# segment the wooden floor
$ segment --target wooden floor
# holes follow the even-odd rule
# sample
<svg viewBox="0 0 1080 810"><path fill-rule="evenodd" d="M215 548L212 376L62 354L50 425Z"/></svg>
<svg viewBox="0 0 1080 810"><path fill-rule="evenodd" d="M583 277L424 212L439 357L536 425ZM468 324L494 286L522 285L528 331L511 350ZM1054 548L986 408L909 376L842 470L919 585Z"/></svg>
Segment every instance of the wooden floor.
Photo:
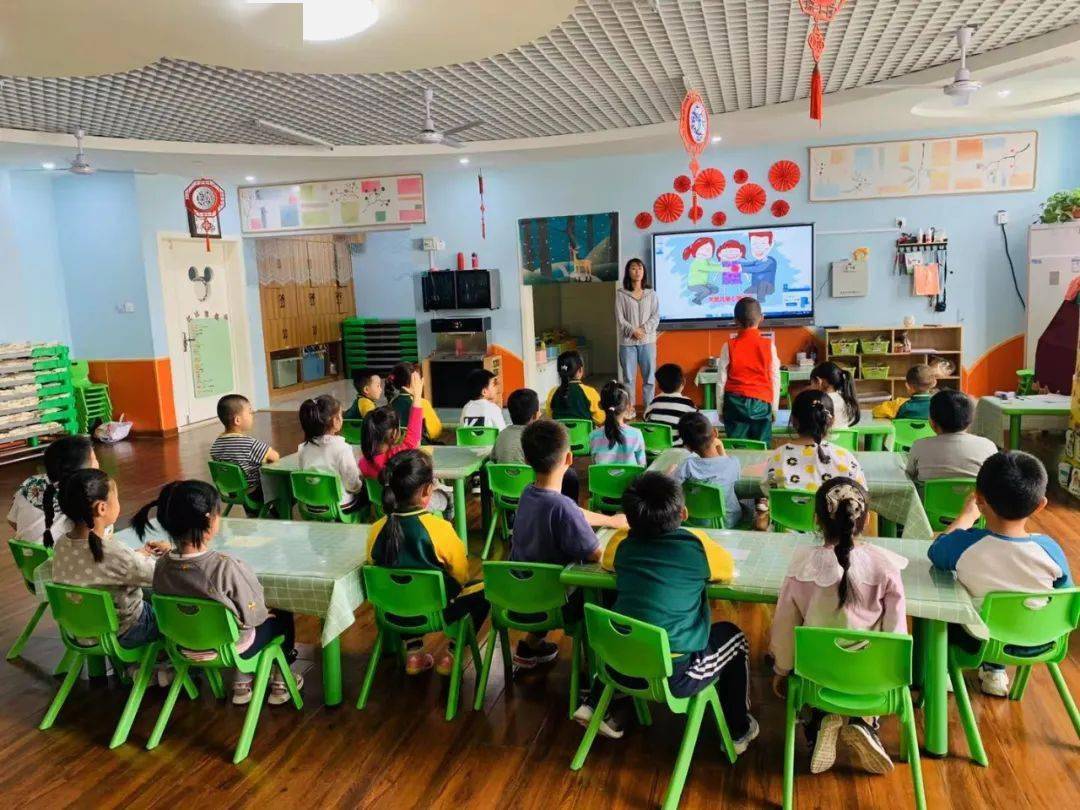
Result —
<svg viewBox="0 0 1080 810"><path fill-rule="evenodd" d="M656 710L652 729L630 728L623 741L598 740L583 770L573 774L568 766L583 729L567 718L568 646L553 668L521 676L507 690L497 660L482 713L465 708L452 724L442 720L446 684L436 674L407 679L388 666L380 670L367 710L358 713L354 705L373 636L370 610L363 608L343 638L346 703L334 709L323 708L318 668L309 675L301 713L287 706L265 708L249 759L237 768L230 763L244 710L212 699L207 689L194 704L181 698L162 746L149 753L143 747L164 696L157 688L148 693L127 745L112 752L106 747L127 693L114 682L80 682L51 731L35 729L59 683L50 673L62 653L55 626L44 620L19 661L0 665L0 794L6 806L144 807L176 805L306 807L654 807L661 800L676 754L682 723ZM922 761L928 801L931 808L1076 807L1080 790L1080 747L1046 672L1037 670L1022 704L979 696L973 697L991 767L985 770L970 763L955 711L950 716L950 758ZM742 626L752 642L752 711L761 723L762 734L735 766L726 765L715 731L704 729L683 797L683 808L780 806L783 708L768 689L768 671L762 663L770 612L766 606L742 605L719 611ZM137 441L99 450L102 465L119 483L123 522L166 481L180 477L206 477L205 459L216 428L188 432L178 439ZM796 793L798 807L899 808L913 806L907 765L882 778L862 775L841 764L829 774L809 776L805 746L799 740ZM0 649L7 650L35 606L12 565L0 564ZM1056 491L1051 506L1034 526L1062 542L1074 571L1080 570L1080 508ZM300 434L294 416L282 413L259 414L256 431L286 453L294 450ZM5 499L34 465L0 467L0 491ZM1080 700L1080 633L1062 670ZM895 721L886 721L882 737L891 752L898 746ZM317 641L316 622L300 619L300 641ZM474 672L465 675L464 704L471 704ZM475 513L470 546L478 549Z"/></svg>

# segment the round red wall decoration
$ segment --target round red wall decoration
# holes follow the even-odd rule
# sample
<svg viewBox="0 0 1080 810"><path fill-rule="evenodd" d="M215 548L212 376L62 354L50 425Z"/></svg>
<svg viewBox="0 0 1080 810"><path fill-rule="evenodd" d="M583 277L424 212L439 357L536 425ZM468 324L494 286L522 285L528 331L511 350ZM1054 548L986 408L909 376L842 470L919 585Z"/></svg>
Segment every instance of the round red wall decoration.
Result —
<svg viewBox="0 0 1080 810"><path fill-rule="evenodd" d="M764 190L760 185L753 183L747 183L738 189L735 199L736 208L742 213L747 214L753 214L758 212L764 207L767 198Z"/></svg>
<svg viewBox="0 0 1080 810"><path fill-rule="evenodd" d="M737 169L733 174L734 181L738 184L742 184L748 181L749 176L748 172L744 169Z"/></svg>
<svg viewBox="0 0 1080 810"><path fill-rule="evenodd" d="M665 223L670 223L676 221L682 215L684 208L684 203L681 197L673 193L670 192L659 195L654 202L653 211L659 221Z"/></svg>
<svg viewBox="0 0 1080 810"><path fill-rule="evenodd" d="M723 226L727 220L727 216L725 212L721 211L717 211L712 214L711 219L712 224L717 227Z"/></svg>
<svg viewBox="0 0 1080 810"><path fill-rule="evenodd" d="M692 222L696 223L702 218L703 214L703 209L699 205L695 205L690 208L688 213L688 217Z"/></svg>
<svg viewBox="0 0 1080 810"><path fill-rule="evenodd" d="M675 192L684 193L690 190L692 183L691 178L685 175L679 175L674 179L673 186Z"/></svg>
<svg viewBox="0 0 1080 810"><path fill-rule="evenodd" d="M693 185L694 192L699 196L705 199L712 199L721 195L726 187L726 179L722 172L718 169L710 167L702 170L695 179Z"/></svg>
<svg viewBox="0 0 1080 810"><path fill-rule="evenodd" d="M777 200L772 203L770 210L773 216L777 218L781 218L787 215L790 211L790 206L788 202L784 200Z"/></svg>
<svg viewBox="0 0 1080 810"><path fill-rule="evenodd" d="M784 192L791 190L799 183L801 176L801 170L797 164L789 160L781 160L774 163L770 168L768 175L770 185L777 191Z"/></svg>
<svg viewBox="0 0 1080 810"><path fill-rule="evenodd" d="M637 214L634 220L636 227L641 230L649 229L653 222L653 215L644 211Z"/></svg>

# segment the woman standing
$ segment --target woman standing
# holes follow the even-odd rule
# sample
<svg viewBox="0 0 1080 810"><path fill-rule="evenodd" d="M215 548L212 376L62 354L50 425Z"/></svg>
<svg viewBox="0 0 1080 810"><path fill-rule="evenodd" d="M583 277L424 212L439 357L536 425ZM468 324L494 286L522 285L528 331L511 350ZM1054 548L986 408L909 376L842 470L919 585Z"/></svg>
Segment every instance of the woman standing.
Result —
<svg viewBox="0 0 1080 810"><path fill-rule="evenodd" d="M656 332L659 320L658 305L656 294L648 285L644 263L639 258L632 258L625 265L622 287L616 294L616 317L619 336L619 357L622 379L630 391L632 402L636 391L636 370L641 369L644 406L648 407L653 397L653 376L656 360Z"/></svg>

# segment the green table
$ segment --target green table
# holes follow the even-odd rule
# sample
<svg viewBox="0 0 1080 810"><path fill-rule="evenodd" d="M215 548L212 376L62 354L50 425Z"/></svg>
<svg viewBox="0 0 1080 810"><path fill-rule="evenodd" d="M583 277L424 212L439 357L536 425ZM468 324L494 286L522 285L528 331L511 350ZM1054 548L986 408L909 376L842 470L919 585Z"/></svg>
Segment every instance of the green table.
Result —
<svg viewBox="0 0 1080 810"><path fill-rule="evenodd" d="M866 477L873 508L884 522L903 525L903 538L927 541L934 536L916 487L906 474L907 454L882 451L861 451L856 454ZM728 454L739 459L742 466L741 477L736 487L737 494L742 498L750 498L762 495L761 482L764 478L769 451L733 450ZM649 466L650 470L664 471L680 462L690 452L681 448L672 448L661 453Z"/></svg>
<svg viewBox="0 0 1080 810"><path fill-rule="evenodd" d="M891 449L895 435L895 426L891 420L874 418L871 412L863 410L861 414L859 424L850 427L865 439L863 450L876 451ZM790 410L780 409L773 425L773 437L787 437L794 434L790 426ZM724 427L718 411L706 408L701 410L723 435Z"/></svg>
<svg viewBox="0 0 1080 810"><path fill-rule="evenodd" d="M703 392L703 410L715 410L717 406L717 399L716 388L718 380L718 371L702 366L695 376L695 383ZM812 367L805 367L784 369L788 372L789 382L802 382L809 381Z"/></svg>
<svg viewBox="0 0 1080 810"><path fill-rule="evenodd" d="M1023 417L1042 417L1034 429L1057 430L1063 431L1067 428L1070 409L1070 399L1067 395L1051 394L1038 394L1003 400L993 396L984 396L979 399L972 429L973 433L987 437L1000 446L1003 433L1003 421L1008 418L1008 435L1007 450L1019 449Z"/></svg>
<svg viewBox="0 0 1080 810"><path fill-rule="evenodd" d="M263 587L266 604L270 607L319 617L322 623L320 642L322 653L324 699L325 705L339 705L342 700L340 634L355 622L354 612L363 602L359 570L365 560L369 525L224 518L212 546L243 561L253 569ZM35 582L39 585L51 580L52 562L48 561L35 570ZM116 538L132 547L141 545L132 529L117 532ZM153 529L146 539L166 539L160 531ZM36 589L44 597L44 586Z"/></svg>
<svg viewBox="0 0 1080 810"><path fill-rule="evenodd" d="M465 500L465 484L467 479L478 471L492 451L493 447L467 447L432 445L420 447L432 455L436 478L451 482L453 488L455 528L460 538L467 544L467 518ZM282 457L278 462L261 466L261 477L264 499L279 504L278 515L291 515L293 504L289 474L299 468L298 453ZM360 448L354 446L353 451L359 458Z"/></svg>
<svg viewBox="0 0 1080 810"><path fill-rule="evenodd" d="M932 756L945 756L948 747L947 656L947 625L954 623L980 626L981 621L970 596L951 574L933 568L926 557L927 546L923 541L892 538L875 538L874 543L908 558L909 562L902 575L907 614L912 617L917 647L915 662L916 686L922 686L925 710L925 748ZM706 530L709 535L735 557L736 573L733 581L709 585L708 598L747 602L775 603L793 554L798 547L820 542L810 535ZM615 588L615 576L594 563L569 565L560 577L563 584L582 588L586 593ZM600 533L601 542L605 544L612 531L606 529Z"/></svg>

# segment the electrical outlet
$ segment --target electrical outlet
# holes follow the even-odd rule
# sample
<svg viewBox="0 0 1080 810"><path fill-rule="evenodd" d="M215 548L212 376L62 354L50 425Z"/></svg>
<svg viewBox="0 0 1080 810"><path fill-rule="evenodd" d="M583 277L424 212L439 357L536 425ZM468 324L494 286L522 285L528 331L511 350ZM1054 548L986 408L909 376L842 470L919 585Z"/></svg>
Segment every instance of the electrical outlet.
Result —
<svg viewBox="0 0 1080 810"><path fill-rule="evenodd" d="M996 224L1001 225L1008 224L1009 220L1008 212L1004 210L998 210L996 213Z"/></svg>
<svg viewBox="0 0 1080 810"><path fill-rule="evenodd" d="M903 232L906 227L906 218L901 216L902 217L897 217L895 221L897 229Z"/></svg>

